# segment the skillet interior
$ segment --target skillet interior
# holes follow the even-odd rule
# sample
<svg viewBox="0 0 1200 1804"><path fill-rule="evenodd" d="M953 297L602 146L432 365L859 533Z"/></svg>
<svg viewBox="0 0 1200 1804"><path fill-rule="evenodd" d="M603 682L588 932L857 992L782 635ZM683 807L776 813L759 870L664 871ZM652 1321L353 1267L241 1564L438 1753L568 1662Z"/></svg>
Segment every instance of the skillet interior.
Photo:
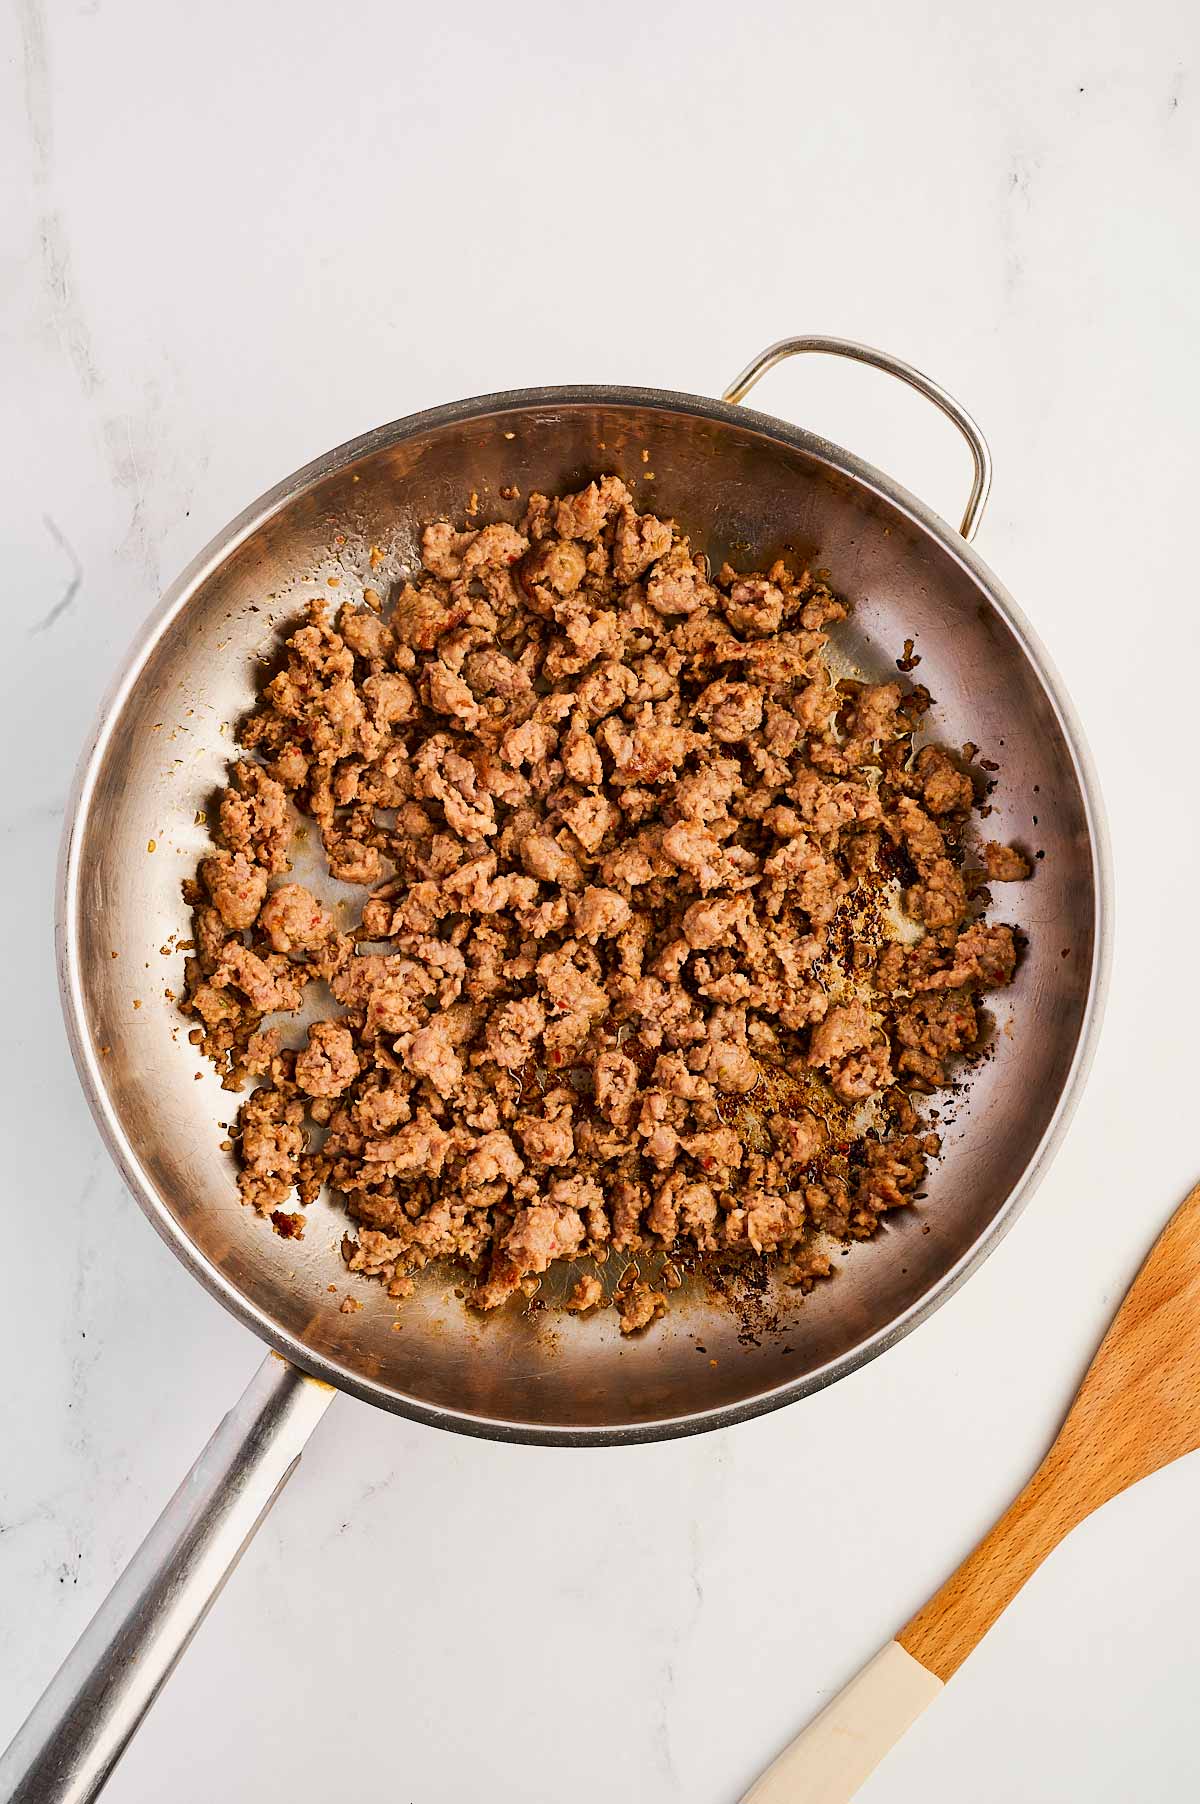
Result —
<svg viewBox="0 0 1200 1804"><path fill-rule="evenodd" d="M885 479L825 442L743 409L650 391L572 389L490 397L401 421L320 460L258 503L176 585L122 680L80 781L79 810L66 841L60 955L69 1026L89 1099L136 1195L163 1233L224 1303L297 1362L379 1404L467 1431L549 1440L604 1440L689 1432L770 1407L832 1380L897 1338L995 1242L1048 1150L1086 1063L1101 980L1102 841L1081 748L1035 644L994 579L950 529ZM1031 938L1014 986L989 998L995 1043L953 1120L919 1208L900 1212L873 1243L857 1248L806 1301L784 1289L765 1298L775 1326L764 1328L685 1290L650 1336L623 1342L611 1314L595 1322L506 1310L484 1321L463 1309L444 1274L429 1273L399 1317L380 1285L356 1284L362 1313L339 1313L348 1280L337 1252L346 1217L324 1198L313 1208L303 1242L282 1242L238 1204L230 1157L218 1148L236 1103L194 1051L166 990L179 987L181 960L158 950L190 929L178 889L207 843L195 816L225 779L234 722L251 702L257 661L271 654L275 629L320 589L336 602L371 580L380 588L410 559L422 520L462 514L472 489L490 512L503 485L562 491L607 468L625 474L645 505L676 517L711 554L759 567L783 550L824 569L856 608L839 644L863 675L893 675L904 638L915 637L945 742L976 741L1000 766L989 833L1045 851L1031 884L999 891ZM387 555L377 575L367 565L372 544Z"/></svg>

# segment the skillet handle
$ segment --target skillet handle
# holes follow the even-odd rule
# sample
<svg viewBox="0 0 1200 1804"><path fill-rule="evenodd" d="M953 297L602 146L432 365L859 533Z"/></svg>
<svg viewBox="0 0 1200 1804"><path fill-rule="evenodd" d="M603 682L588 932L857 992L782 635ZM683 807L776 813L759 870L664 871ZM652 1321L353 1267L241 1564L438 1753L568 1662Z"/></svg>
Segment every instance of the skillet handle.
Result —
<svg viewBox="0 0 1200 1804"><path fill-rule="evenodd" d="M725 402L741 402L763 375L780 362L800 353L817 352L840 356L878 368L902 380L928 398L954 423L970 448L974 465L973 484L959 530L968 542L975 537L989 494L992 476L992 462L989 446L974 418L949 393L922 372L888 353L848 340L816 335L790 338L779 341L760 353L722 394Z"/></svg>
<svg viewBox="0 0 1200 1804"><path fill-rule="evenodd" d="M226 1416L0 1760L0 1798L7 1804L83 1804L96 1797L253 1535L299 1461L301 1451L336 1392L273 1354L263 1361L242 1398Z"/></svg>

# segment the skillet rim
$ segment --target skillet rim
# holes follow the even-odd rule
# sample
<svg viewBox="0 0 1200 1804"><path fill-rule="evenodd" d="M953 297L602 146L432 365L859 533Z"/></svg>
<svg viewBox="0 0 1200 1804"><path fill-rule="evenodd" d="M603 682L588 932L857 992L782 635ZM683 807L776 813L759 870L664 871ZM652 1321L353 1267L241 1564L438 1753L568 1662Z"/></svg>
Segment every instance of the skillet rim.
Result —
<svg viewBox="0 0 1200 1804"><path fill-rule="evenodd" d="M304 1372L373 1405L422 1423L481 1438L528 1444L580 1447L654 1442L702 1433L753 1419L825 1388L888 1351L950 1298L998 1245L1029 1200L1066 1134L1094 1058L1106 1000L1112 953L1113 880L1107 822L1090 749L1061 677L1026 617L983 560L955 530L901 485L850 452L804 429L748 407L682 392L629 386L569 385L499 391L426 409L374 428L322 454L274 485L216 534L165 592L110 686L80 759L67 804L56 885L55 946L60 999L71 1053L91 1114L127 1186L156 1230L201 1284L255 1336ZM437 428L463 424L495 413L608 405L684 414L756 432L803 452L890 504L962 566L1014 636L1058 719L1082 796L1092 868L1093 952L1077 1043L1050 1121L1018 1180L976 1241L925 1295L861 1344L815 1370L737 1402L660 1421L585 1428L537 1424L434 1406L384 1386L313 1352L247 1298L197 1247L159 1197L122 1126L90 1035L79 953L79 858L100 767L140 673L168 627L212 573L261 526L309 489L364 458Z"/></svg>

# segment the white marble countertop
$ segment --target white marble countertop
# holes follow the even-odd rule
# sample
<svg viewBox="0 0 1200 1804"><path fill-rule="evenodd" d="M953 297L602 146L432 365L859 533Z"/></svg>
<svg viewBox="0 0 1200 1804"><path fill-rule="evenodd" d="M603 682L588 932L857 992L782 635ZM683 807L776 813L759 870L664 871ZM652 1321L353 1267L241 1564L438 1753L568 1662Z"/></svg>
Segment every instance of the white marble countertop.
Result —
<svg viewBox="0 0 1200 1804"><path fill-rule="evenodd" d="M1190 680L1200 650L1192 528L1197 470L1197 16L1186 0L956 8L662 5L399 8L14 0L0 60L6 657L1 671L5 943L12 945L2 1054L9 1121L0 1479L0 1744L7 1739L257 1360L261 1349L179 1267L121 1188L79 1096L59 1021L49 929L55 848L72 764L105 684L163 583L243 504L300 462L375 423L447 399L509 385L590 379L716 392L762 344L791 331L822 330L882 344L928 369L978 413L996 452L996 490L977 546L1036 623L1087 724L1111 815L1120 913L1111 1005L1095 1071L1066 1143L1030 1208L983 1269L928 1323L879 1362L790 1411L695 1441L603 1452L522 1449L454 1438L340 1400L110 1785L112 1804L328 1797L725 1803L943 1578L1035 1464L1139 1257L1200 1170L1195 1048L1200 976L1191 930L1200 871ZM1182 1798L1200 1789L1195 1697L1200 1462L1189 1460L1129 1493L1072 1536L861 1795L873 1804ZM955 518L967 480L961 445L930 409L871 372L812 363L775 372L760 403L849 445Z"/></svg>

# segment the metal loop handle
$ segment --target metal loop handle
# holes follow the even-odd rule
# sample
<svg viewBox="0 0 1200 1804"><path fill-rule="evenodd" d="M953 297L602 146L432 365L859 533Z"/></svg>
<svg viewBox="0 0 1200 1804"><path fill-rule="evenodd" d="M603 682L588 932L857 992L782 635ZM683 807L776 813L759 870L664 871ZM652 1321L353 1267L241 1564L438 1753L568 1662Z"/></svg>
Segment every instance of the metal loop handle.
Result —
<svg viewBox="0 0 1200 1804"><path fill-rule="evenodd" d="M989 446L975 420L947 391L922 372L888 353L851 341L825 336L805 336L785 339L774 344L758 355L724 392L723 400L734 403L741 402L763 376L778 363L800 353L819 352L843 357L875 367L898 378L931 400L957 428L970 448L974 465L974 481L959 530L968 542L975 537L989 494L992 476L992 461Z"/></svg>

